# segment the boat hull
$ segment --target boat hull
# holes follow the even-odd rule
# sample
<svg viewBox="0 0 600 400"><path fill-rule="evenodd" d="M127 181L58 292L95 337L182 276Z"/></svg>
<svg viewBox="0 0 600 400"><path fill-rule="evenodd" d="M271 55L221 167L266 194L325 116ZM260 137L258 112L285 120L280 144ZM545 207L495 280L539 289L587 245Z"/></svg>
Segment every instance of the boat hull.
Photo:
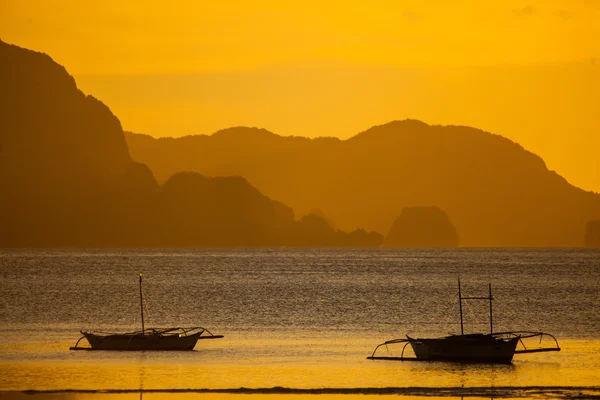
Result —
<svg viewBox="0 0 600 400"><path fill-rule="evenodd" d="M463 335L434 339L411 339L410 343L417 359L422 360L432 360L463 362L473 362L498 363L511 364L519 338L502 339L488 335Z"/></svg>
<svg viewBox="0 0 600 400"><path fill-rule="evenodd" d="M101 335L90 333L84 334L92 349L97 350L189 350L193 350L201 334L199 331L198 333L183 336L175 335L135 334L123 334Z"/></svg>

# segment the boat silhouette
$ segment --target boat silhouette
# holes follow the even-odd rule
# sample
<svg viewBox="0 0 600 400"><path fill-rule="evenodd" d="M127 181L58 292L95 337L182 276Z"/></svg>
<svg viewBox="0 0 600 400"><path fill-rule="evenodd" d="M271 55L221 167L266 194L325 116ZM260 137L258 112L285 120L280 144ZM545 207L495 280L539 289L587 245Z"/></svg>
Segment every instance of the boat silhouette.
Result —
<svg viewBox="0 0 600 400"><path fill-rule="evenodd" d="M140 293L140 305L142 326L142 330L126 333L112 333L96 331L80 331L82 335L77 342L70 350L129 350L133 351L150 350L193 350L198 340L205 339L214 339L223 338L223 335L214 335L206 329L201 327L194 327L184 328L180 327L162 328L145 328L144 319L142 284L142 273L139 277ZM79 343L83 338L87 339L90 347L79 347Z"/></svg>
<svg viewBox="0 0 600 400"><path fill-rule="evenodd" d="M544 332L517 331L493 332L493 310L492 306L493 298L490 283L488 297L462 297L460 278L458 284L459 307L461 335L453 335L437 338L413 338L408 335L404 338L390 340L378 345L367 359L376 360L415 361L437 361L494 363L511 364L514 354L556 351L561 351L555 336ZM462 305L463 300L489 300L489 318L490 333L485 333L464 334L464 329ZM522 340L538 336L541 342L544 337L552 338L555 346L547 347L527 348ZM392 356L376 356L377 352L381 347L404 343L400 357ZM404 352L409 343L414 353L415 357L405 357ZM517 349L518 344L522 344L522 348Z"/></svg>

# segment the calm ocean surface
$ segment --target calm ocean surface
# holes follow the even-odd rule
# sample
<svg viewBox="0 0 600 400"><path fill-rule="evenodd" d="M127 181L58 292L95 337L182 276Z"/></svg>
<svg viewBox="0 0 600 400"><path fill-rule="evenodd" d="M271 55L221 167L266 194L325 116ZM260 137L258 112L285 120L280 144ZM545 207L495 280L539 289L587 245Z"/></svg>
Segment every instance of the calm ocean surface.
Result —
<svg viewBox="0 0 600 400"><path fill-rule="evenodd" d="M0 259L0 391L103 390L218 389L286 387L300 389L346 388L600 386L600 251L579 249L333 250L2 250ZM487 283L492 282L495 330L541 330L557 336L562 352L515 355L512 366L374 361L365 360L378 343L408 334L416 337L459 333L457 279L460 275L464 295L487 295ZM140 329L138 273L143 272L147 326L202 326L226 338L199 342L194 352L106 352L68 351L80 337L79 330L127 331ZM488 328L487 303L471 301L465 309L466 332L486 332Z"/></svg>

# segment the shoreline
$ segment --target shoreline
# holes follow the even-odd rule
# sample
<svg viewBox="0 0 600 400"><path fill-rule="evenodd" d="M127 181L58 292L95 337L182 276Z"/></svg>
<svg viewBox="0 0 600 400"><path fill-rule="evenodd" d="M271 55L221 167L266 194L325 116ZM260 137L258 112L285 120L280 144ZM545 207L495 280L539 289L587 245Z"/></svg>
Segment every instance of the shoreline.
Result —
<svg viewBox="0 0 600 400"><path fill-rule="evenodd" d="M512 398L535 397L540 396L558 398L600 398L600 386L523 386L449 387L376 387L352 388L293 388L276 386L269 388L249 388L243 387L235 388L157 389L73 389L51 390L22 390L8 391L0 390L0 399L8 395L25 395L29 396L54 395L67 395L78 394L87 395L156 394L238 394L243 395L260 394L301 395L390 395L440 397L491 397Z"/></svg>

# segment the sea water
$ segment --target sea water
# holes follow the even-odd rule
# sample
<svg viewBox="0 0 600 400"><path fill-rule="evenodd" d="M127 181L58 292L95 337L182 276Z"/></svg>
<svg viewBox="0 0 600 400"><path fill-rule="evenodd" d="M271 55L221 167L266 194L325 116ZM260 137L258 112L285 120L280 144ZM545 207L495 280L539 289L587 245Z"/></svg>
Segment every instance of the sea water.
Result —
<svg viewBox="0 0 600 400"><path fill-rule="evenodd" d="M600 251L577 249L362 249L355 250L267 249L197 249L175 250L104 249L100 250L4 250L0 252L0 391L106 391L230 390L267 388L276 391L280 388L337 393L401 391L418 388L425 394L435 394L444 388L600 387ZM403 362L366 360L377 344L390 339L406 337L433 337L460 332L457 280L460 276L463 296L488 296L488 283L492 284L494 331L522 330L551 332L558 340L562 351L515 355L512 365L462 364L438 362ZM123 332L141 329L138 274L142 272L146 327L202 326L215 334L225 335L223 339L199 341L193 352L137 352L69 351L85 330ZM463 303L465 333L489 331L489 302L474 300ZM401 349L380 349L397 355Z"/></svg>

